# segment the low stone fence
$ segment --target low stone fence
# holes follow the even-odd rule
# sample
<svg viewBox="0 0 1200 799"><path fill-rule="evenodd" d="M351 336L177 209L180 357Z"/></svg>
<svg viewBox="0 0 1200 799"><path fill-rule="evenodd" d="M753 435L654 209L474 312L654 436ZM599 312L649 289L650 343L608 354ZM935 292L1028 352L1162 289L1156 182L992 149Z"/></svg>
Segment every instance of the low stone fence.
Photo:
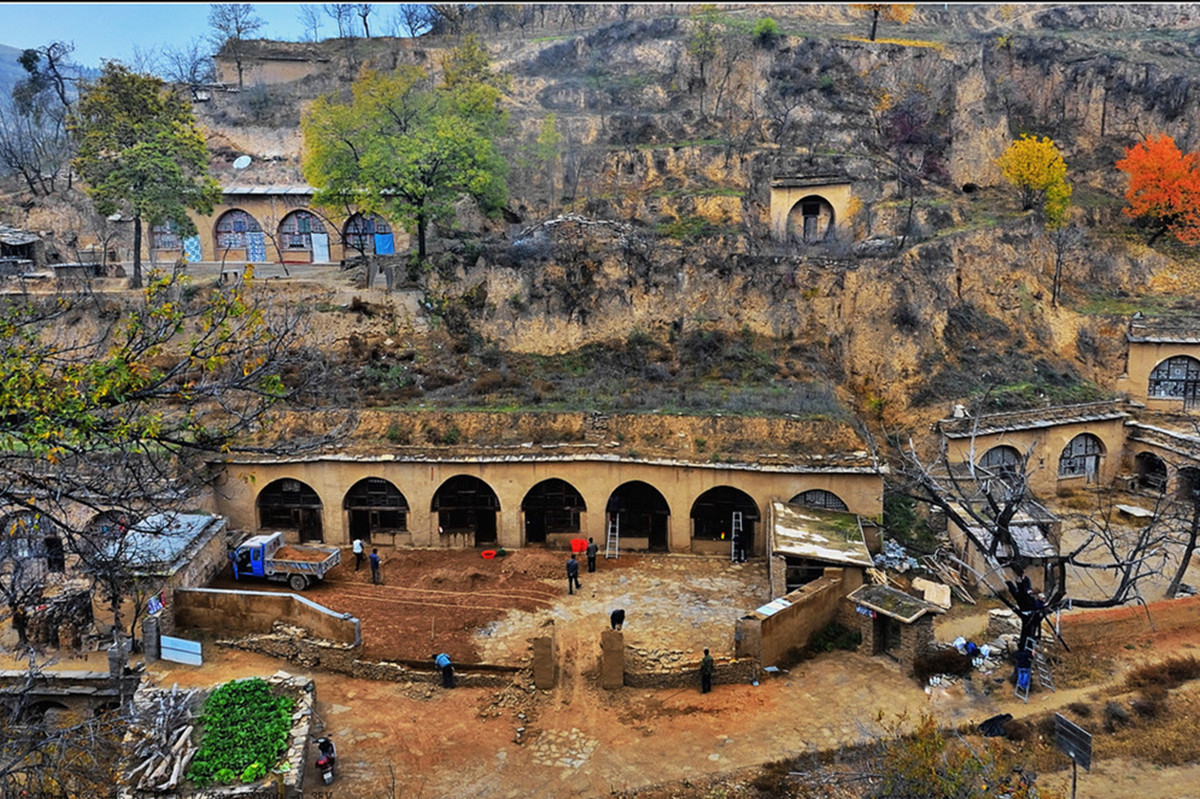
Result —
<svg viewBox="0 0 1200 799"><path fill-rule="evenodd" d="M285 593L197 588L181 588L175 590L174 623L175 628L198 628L224 635L232 633L250 634L271 632L279 621L310 631L313 636L330 641L357 646L362 645L360 620L347 614L336 612L294 593Z"/></svg>
<svg viewBox="0 0 1200 799"><path fill-rule="evenodd" d="M847 605L845 597L863 584L862 568L826 568L822 577L784 596L780 608L766 614L755 610L737 620L735 628L736 657L755 657L765 665L776 665L782 661L790 650L806 647L811 636L838 618Z"/></svg>
<svg viewBox="0 0 1200 799"><path fill-rule="evenodd" d="M694 662L690 660L679 663L673 667L650 671L635 671L627 669L624 676L625 687L663 689L700 687L700 657L695 657ZM716 659L713 678L713 685L730 684L749 684L759 680L762 672L758 660L751 658L741 658L724 662Z"/></svg>

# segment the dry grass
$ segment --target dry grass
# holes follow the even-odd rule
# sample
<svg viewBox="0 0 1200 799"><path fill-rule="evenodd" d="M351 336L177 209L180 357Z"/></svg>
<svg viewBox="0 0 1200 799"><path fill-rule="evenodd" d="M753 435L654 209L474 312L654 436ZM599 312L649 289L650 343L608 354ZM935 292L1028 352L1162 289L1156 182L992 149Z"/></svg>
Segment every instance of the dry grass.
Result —
<svg viewBox="0 0 1200 799"><path fill-rule="evenodd" d="M1177 687L1190 680L1200 677L1200 662L1192 655L1172 657L1166 660L1140 666L1130 671L1125 680L1125 689L1132 690L1143 688L1160 687L1165 690Z"/></svg>
<svg viewBox="0 0 1200 799"><path fill-rule="evenodd" d="M1071 651L1060 654L1053 666L1054 680L1056 687L1063 689L1079 688L1101 684L1111 679L1116 669L1116 657L1099 649L1078 647Z"/></svg>

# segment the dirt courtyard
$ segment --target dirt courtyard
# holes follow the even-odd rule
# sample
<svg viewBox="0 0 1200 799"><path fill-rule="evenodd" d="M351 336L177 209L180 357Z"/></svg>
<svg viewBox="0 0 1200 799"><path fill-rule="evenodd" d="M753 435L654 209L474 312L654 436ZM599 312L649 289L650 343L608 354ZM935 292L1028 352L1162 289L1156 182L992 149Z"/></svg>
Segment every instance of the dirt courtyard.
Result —
<svg viewBox="0 0 1200 799"><path fill-rule="evenodd" d="M549 619L560 630L581 628L596 636L609 626L609 613L618 607L626 610L625 638L629 647L648 653L690 655L708 646L716 657L732 656L734 623L740 615L770 600L764 561L736 564L727 559L674 555L623 554L618 558L597 557L597 572L588 574L586 559L580 558L580 591L568 596L565 574L566 552L527 547L487 561L476 550L385 550L381 555L382 585L373 585L366 561L356 573L353 553L343 549L342 563L323 580L302 595L335 611L351 613L361 621L365 659L421 660L444 650L455 662L519 665L529 650L528 640ZM210 587L289 591L285 584L250 580L234 581L227 569Z"/></svg>

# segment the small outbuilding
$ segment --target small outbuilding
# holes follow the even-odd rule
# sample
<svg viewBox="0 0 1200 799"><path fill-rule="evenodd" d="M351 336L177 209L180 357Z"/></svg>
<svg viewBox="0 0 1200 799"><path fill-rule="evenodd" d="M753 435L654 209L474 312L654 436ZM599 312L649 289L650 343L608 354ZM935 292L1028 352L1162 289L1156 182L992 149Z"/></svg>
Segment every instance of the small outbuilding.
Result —
<svg viewBox="0 0 1200 799"><path fill-rule="evenodd" d="M929 649L934 640L933 621L935 615L943 612L941 608L902 591L885 585L863 585L848 595L846 600L852 603L859 619L862 638L861 650L871 655L882 654L895 659L908 674L913 672L917 658Z"/></svg>

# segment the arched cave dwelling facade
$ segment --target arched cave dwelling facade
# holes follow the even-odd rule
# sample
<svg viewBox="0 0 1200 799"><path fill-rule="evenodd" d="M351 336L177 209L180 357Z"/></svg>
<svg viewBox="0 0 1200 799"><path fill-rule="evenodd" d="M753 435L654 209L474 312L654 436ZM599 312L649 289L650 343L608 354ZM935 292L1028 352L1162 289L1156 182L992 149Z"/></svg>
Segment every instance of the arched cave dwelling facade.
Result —
<svg viewBox="0 0 1200 799"><path fill-rule="evenodd" d="M240 461L217 465L213 511L228 517L231 528L254 533L281 530L289 541L314 540L347 547L355 536L368 538L372 545L430 547L521 547L532 543L565 548L571 539L593 537L603 552L609 522L615 518L620 525L620 550L723 554L730 543L719 539L720 526L740 512L752 554L764 554L771 531L760 528L762 507L800 495L835 495L853 513L876 520L882 514L883 474L868 458L859 465L815 467L624 461L597 458L414 460L380 457L355 459L320 458L282 463ZM370 513L398 507L404 504L404 523L372 524ZM362 486L376 486L373 499Z"/></svg>
<svg viewBox="0 0 1200 799"><path fill-rule="evenodd" d="M770 207L772 237L781 242L813 244L828 240L847 230L852 213L851 183L836 176L793 176L776 178L771 183Z"/></svg>

